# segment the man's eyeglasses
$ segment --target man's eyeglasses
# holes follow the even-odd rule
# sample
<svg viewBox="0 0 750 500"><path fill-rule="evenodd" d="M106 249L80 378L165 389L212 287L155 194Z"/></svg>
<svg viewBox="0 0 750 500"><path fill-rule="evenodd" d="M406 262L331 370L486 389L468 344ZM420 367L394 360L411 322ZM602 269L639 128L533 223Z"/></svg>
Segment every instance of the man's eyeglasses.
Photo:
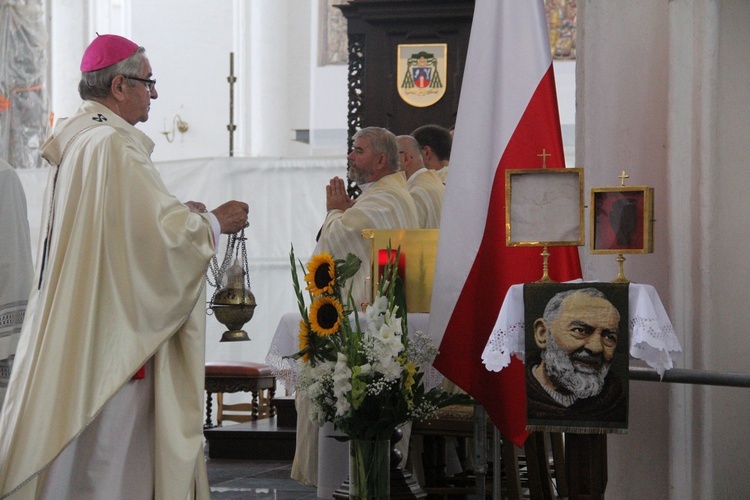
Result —
<svg viewBox="0 0 750 500"><path fill-rule="evenodd" d="M146 89L149 93L153 91L157 82L155 81L157 80L145 79L126 75L122 75L127 79L139 81L144 83Z"/></svg>

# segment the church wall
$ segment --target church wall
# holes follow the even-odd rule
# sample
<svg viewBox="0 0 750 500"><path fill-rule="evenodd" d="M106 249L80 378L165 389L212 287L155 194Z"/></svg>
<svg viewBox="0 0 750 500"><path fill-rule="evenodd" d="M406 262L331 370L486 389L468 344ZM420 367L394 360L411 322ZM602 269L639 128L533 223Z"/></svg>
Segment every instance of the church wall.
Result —
<svg viewBox="0 0 750 500"><path fill-rule="evenodd" d="M625 3L615 0L578 2L576 165L585 168L587 206L590 187L620 186L618 177L624 169L629 176L625 185L648 185L656 188L655 253L646 255L625 255L624 274L631 280L654 285L668 308L669 290L667 285L668 235L666 228L666 103L668 79L667 66L667 8L665 4L645 0ZM629 434L608 436L608 475L607 498L668 498L668 458L669 440L667 387L645 382L630 382ZM615 255L591 255L582 247L582 258L585 279L609 281L617 275Z"/></svg>
<svg viewBox="0 0 750 500"><path fill-rule="evenodd" d="M249 28L247 35L246 61L250 70L242 89L247 94L249 139L248 152L250 156L299 156L308 152L306 145L293 141L293 129L307 129L309 121L309 98L310 74L307 61L311 58L310 37L310 4L286 0L278 2L254 2L247 12L246 24Z"/></svg>
<svg viewBox="0 0 750 500"><path fill-rule="evenodd" d="M684 336L685 366L697 369L749 373L748 364L741 356L750 346L747 336L735 335L735 328L744 326L749 318L746 305L748 294L741 284L747 266L738 249L748 242L747 232L734 230L747 212L748 202L737 189L747 184L747 169L741 162L747 143L747 132L736 127L748 122L748 90L745 84L750 64L742 55L747 43L748 4L729 1L680 1L669 4L672 21L672 81L670 103L670 189L674 192L672 226L674 244L672 285L675 308L681 312L678 319ZM672 486L694 497L743 498L750 494L750 481L745 480L744 465L750 433L744 423L748 416L747 389L700 386L685 386L673 392L672 411ZM674 466L682 461L683 470Z"/></svg>
<svg viewBox="0 0 750 500"><path fill-rule="evenodd" d="M229 87L226 79L229 73L229 53L233 50L232 25L232 2L212 2L169 0L154 2L147 0L131 0L131 35L133 40L145 47L158 83L156 87L160 97L152 102L149 120L137 126L156 142L153 159L228 156L228 134L225 126L229 123ZM178 115L190 126L185 135L175 130L173 143L169 143L161 132L173 130L174 118Z"/></svg>
<svg viewBox="0 0 750 500"><path fill-rule="evenodd" d="M80 80L80 71L79 66L81 57L86 45L90 40L89 34L84 34L83 21L87 16L82 2L57 0L48 0L47 14L50 33L49 55L50 67L49 90L51 109L56 118L68 116L75 112L80 102L77 91L77 87Z"/></svg>
<svg viewBox="0 0 750 500"><path fill-rule="evenodd" d="M745 354L750 350L750 337L743 334L750 317L746 284L749 272L744 250L750 237L743 224L750 207L744 188L750 183L750 174L745 161L750 123L750 63L744 55L750 43L750 3L733 1L675 0L667 3L590 0L579 4L577 163L586 167L587 185L616 185L614 177L624 168L630 176L628 185L645 184L655 187L655 252L650 256L626 255L625 274L632 280L654 284L663 300L684 350L675 367L750 374ZM745 465L750 438L746 423L750 410L747 389L681 384L631 382L630 435L609 437L609 498L747 498L750 494ZM612 279L615 262L601 262L608 257L585 257L586 278Z"/></svg>
<svg viewBox="0 0 750 500"><path fill-rule="evenodd" d="M670 85L668 131L669 135L668 168L670 179L668 188L671 210L669 221L670 239L674 242L670 261L673 323L680 336L684 351L679 366L706 370L710 365L710 344L705 340L710 336L712 291L710 285L711 225L715 196L715 176L711 174L715 161L714 129L715 125L716 33L717 29L716 8L708 2L680 2L670 4L670 79L676 84ZM710 497L713 487L711 442L709 394L713 389L707 386L673 385L671 389L670 483L674 489L673 498Z"/></svg>
<svg viewBox="0 0 750 500"><path fill-rule="evenodd" d="M748 309L750 274L747 253L750 241L746 220L750 210L750 197L746 194L750 182L750 169L748 165L748 146L750 139L750 62L746 56L750 43L750 3L725 0L719 3L716 90L716 144L715 163L710 170L716 176L715 205L711 238L715 243L711 255L712 290L715 308L706 341L710 346L710 368L714 370L749 373L750 335L747 335L750 313ZM750 389L713 388L709 402L712 412L711 424L714 486L715 498L750 498L750 481L747 477L746 466L750 441L750 430L747 423L750 413Z"/></svg>
<svg viewBox="0 0 750 500"><path fill-rule="evenodd" d="M153 158L158 161L229 156L229 53L234 52L234 73L237 78L234 90L234 156L292 157L346 155L346 65L317 66L318 12L322 5L316 0L277 0L272 2L257 0L237 0L207 3L196 0L166 0L155 2L148 0L93 0L89 2L66 0L47 0L50 36L50 85L52 110L56 118L70 116L80 104L77 89L81 54L96 32L121 34L146 47L158 84L159 98L152 103L149 121L138 126L156 142ZM174 120L177 115L190 126L184 135L175 130L174 142L169 143L161 132L172 132ZM318 140L310 144L295 140L295 130L307 131Z"/></svg>
<svg viewBox="0 0 750 500"><path fill-rule="evenodd" d="M312 56L309 61L311 76L310 101L310 149L315 154L334 154L342 156L346 155L348 103L348 64L338 60L334 63L324 61L322 55L327 49L327 40L328 18L341 13L338 9L328 10L318 7L311 17L311 32L319 35L310 37L312 41L311 48ZM335 35L347 39L345 29ZM340 55L342 59L348 60L348 52ZM338 47L335 39L330 42L334 47ZM319 6L324 2L318 1Z"/></svg>

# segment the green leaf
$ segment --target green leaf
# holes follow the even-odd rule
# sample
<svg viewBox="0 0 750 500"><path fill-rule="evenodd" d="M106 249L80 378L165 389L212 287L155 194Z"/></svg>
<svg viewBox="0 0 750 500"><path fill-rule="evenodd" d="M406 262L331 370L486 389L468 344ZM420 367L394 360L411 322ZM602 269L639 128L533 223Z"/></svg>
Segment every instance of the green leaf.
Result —
<svg viewBox="0 0 750 500"><path fill-rule="evenodd" d="M355 275L359 269L362 261L355 255L349 252L345 260L337 260L337 273L342 283L342 284Z"/></svg>
<svg viewBox="0 0 750 500"><path fill-rule="evenodd" d="M292 244L290 252L290 260L292 277L295 294L297 298L298 307L302 318L306 321L308 321L307 311L304 299L301 290L298 277L297 270L296 262L293 245ZM300 262L300 266L304 269L304 265Z"/></svg>

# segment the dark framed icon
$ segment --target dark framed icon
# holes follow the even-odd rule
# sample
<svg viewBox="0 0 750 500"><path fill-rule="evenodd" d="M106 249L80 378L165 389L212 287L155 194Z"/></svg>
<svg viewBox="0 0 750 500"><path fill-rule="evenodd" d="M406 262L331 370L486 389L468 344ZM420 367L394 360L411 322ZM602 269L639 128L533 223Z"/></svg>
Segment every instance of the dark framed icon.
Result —
<svg viewBox="0 0 750 500"><path fill-rule="evenodd" d="M506 169L506 245L511 246L546 246L583 245L585 241L584 220L584 177L582 168L555 168L551 169Z"/></svg>
<svg viewBox="0 0 750 500"><path fill-rule="evenodd" d="M588 433L626 433L628 426L629 373L629 284L622 283L579 282L575 283L528 283L524 285L525 351L527 406L527 430L538 431Z"/></svg>
<svg viewBox="0 0 750 500"><path fill-rule="evenodd" d="M590 228L591 232L590 245L592 254L629 254L653 253L653 188L645 186L634 186L632 187L598 188L591 188L590 219Z"/></svg>

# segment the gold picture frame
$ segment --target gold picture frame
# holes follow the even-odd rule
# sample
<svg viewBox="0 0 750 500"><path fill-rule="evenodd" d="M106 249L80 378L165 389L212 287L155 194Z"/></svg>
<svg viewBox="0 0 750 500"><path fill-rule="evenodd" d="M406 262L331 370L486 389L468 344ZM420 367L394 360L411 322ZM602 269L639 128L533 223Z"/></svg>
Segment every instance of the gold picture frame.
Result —
<svg viewBox="0 0 750 500"><path fill-rule="evenodd" d="M654 218L653 199L653 188L646 186L623 186L615 187L592 188L590 203L590 254L644 254L653 252L653 222Z"/></svg>
<svg viewBox="0 0 750 500"><path fill-rule="evenodd" d="M585 244L584 193L584 174L582 168L555 168L551 169L509 169L505 171L506 221L506 245L510 247L523 246L580 246Z"/></svg>

